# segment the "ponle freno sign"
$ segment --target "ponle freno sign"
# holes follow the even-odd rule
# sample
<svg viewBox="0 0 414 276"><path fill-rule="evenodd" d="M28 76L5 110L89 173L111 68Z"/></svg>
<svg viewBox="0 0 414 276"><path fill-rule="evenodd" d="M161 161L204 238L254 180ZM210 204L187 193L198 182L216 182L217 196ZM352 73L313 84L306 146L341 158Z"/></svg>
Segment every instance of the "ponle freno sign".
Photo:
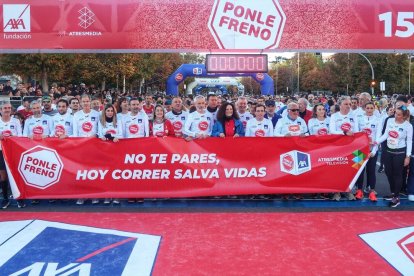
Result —
<svg viewBox="0 0 414 276"><path fill-rule="evenodd" d="M208 25L211 32L220 48L225 49L274 49L278 47L286 19L284 12L277 1L269 0L260 1L260 5L255 1L246 0L232 1L228 1L216 0L214 4Z"/></svg>

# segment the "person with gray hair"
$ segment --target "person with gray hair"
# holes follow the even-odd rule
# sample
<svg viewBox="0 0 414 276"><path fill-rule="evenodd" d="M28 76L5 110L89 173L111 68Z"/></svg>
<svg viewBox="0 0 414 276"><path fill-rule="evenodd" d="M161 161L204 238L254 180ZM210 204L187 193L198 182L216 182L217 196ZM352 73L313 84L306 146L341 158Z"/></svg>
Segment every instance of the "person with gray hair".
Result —
<svg viewBox="0 0 414 276"><path fill-rule="evenodd" d="M206 101L205 96L199 95L194 98L195 108L196 106L196 111L189 114L184 126L183 132L186 136L186 141L190 141L194 139L201 139L209 137L211 135L214 119L211 114L206 112Z"/></svg>
<svg viewBox="0 0 414 276"><path fill-rule="evenodd" d="M308 122L312 117L313 112L307 109L307 108L309 104L308 100L304 98L299 98L298 103L297 102L299 109L299 115L306 123L307 124Z"/></svg>
<svg viewBox="0 0 414 276"><path fill-rule="evenodd" d="M236 104L236 108L241 122L242 122L244 129L245 130L246 130L246 126L248 121L254 117L248 110L247 112L248 105L248 101L246 97L244 96L240 96L237 101Z"/></svg>
<svg viewBox="0 0 414 276"><path fill-rule="evenodd" d="M48 115L42 114L41 107L41 102L37 100L32 101L30 105L33 116L29 117L25 122L23 132L23 136L28 137L32 139L42 139L48 137L51 133L52 128L52 124L51 117Z"/></svg>
<svg viewBox="0 0 414 276"><path fill-rule="evenodd" d="M297 136L305 136L308 132L307 124L299 115L299 105L295 102L290 102L287 107L288 112L287 116L283 117L277 121L276 125L274 129L274 136L278 137Z"/></svg>
<svg viewBox="0 0 414 276"><path fill-rule="evenodd" d="M352 111L353 116L357 118L355 119L361 120L365 114L364 106L369 102L371 102L372 98L370 94L367 92L363 92L359 95L358 100L358 107L356 110ZM374 110L374 116L379 117L380 117L380 113L378 110Z"/></svg>
<svg viewBox="0 0 414 276"><path fill-rule="evenodd" d="M4 102L1 107L1 112L2 116L0 118L0 141L8 138L14 136L18 136L16 137L22 136L22 131L20 123L18 119L11 117L12 109L10 102ZM10 204L8 193L8 180L6 170L6 166L3 154L1 147L0 148L1 153L0 156L0 180L2 191L3 199L1 205L1 209L6 209ZM24 208L25 205L23 200L18 200L18 208Z"/></svg>
<svg viewBox="0 0 414 276"><path fill-rule="evenodd" d="M340 111L332 114L329 125L329 132L332 134L339 134L343 135L352 136L359 131L358 126L358 122L356 118L352 115L351 108L351 98L348 96L343 96L339 98L338 103ZM333 196L332 200L339 201L341 198L341 194L336 192ZM349 200L355 200L355 196L350 192L345 194Z"/></svg>

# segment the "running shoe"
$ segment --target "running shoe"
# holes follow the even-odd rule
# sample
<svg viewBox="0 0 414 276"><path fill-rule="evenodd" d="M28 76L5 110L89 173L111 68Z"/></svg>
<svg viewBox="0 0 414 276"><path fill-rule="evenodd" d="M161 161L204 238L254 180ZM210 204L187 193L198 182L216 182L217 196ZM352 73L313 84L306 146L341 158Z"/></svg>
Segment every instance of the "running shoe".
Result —
<svg viewBox="0 0 414 276"><path fill-rule="evenodd" d="M378 173L383 173L384 171L384 167L380 167L378 170Z"/></svg>
<svg viewBox="0 0 414 276"><path fill-rule="evenodd" d="M111 202L112 201L108 198L105 198L103 204L105 205L109 205Z"/></svg>
<svg viewBox="0 0 414 276"><path fill-rule="evenodd" d="M114 199L113 202L113 204L118 205L120 204L120 200L118 199Z"/></svg>
<svg viewBox="0 0 414 276"><path fill-rule="evenodd" d="M394 194L390 194L392 195L387 195L382 198L387 201L391 201L394 197Z"/></svg>
<svg viewBox="0 0 414 276"><path fill-rule="evenodd" d="M136 201L138 203L144 203L144 198L137 198Z"/></svg>
<svg viewBox="0 0 414 276"><path fill-rule="evenodd" d="M129 203L135 203L136 201L136 199L132 198L130 198L126 201Z"/></svg>
<svg viewBox="0 0 414 276"><path fill-rule="evenodd" d="M354 197L353 193L349 192L347 194L346 192L346 196L348 200L352 201L356 200L355 195Z"/></svg>
<svg viewBox="0 0 414 276"><path fill-rule="evenodd" d="M325 193L321 194L320 193L320 198L322 199L326 199L324 200L329 199L330 199L329 194Z"/></svg>
<svg viewBox="0 0 414 276"><path fill-rule="evenodd" d="M400 199L398 197L394 197L390 203L389 206L392 208L394 208L400 205Z"/></svg>
<svg viewBox="0 0 414 276"><path fill-rule="evenodd" d="M97 205L95 204L99 204L99 199L92 199L92 204Z"/></svg>
<svg viewBox="0 0 414 276"><path fill-rule="evenodd" d="M8 208L9 204L10 206L10 201L7 199L3 199L1 206L2 209L4 209Z"/></svg>
<svg viewBox="0 0 414 276"><path fill-rule="evenodd" d="M295 200L301 200L305 198L300 194L294 194L293 197Z"/></svg>
<svg viewBox="0 0 414 276"><path fill-rule="evenodd" d="M369 197L370 201L375 202L377 202L377 199L375 191L371 191L369 194Z"/></svg>
<svg viewBox="0 0 414 276"><path fill-rule="evenodd" d="M77 205L83 205L85 201L84 199L78 199L76 202Z"/></svg>
<svg viewBox="0 0 414 276"><path fill-rule="evenodd" d="M22 200L17 200L17 207L20 208L25 208L26 206L25 202Z"/></svg>
<svg viewBox="0 0 414 276"><path fill-rule="evenodd" d="M40 203L40 201L38 200L32 200L31 203L32 205L36 205Z"/></svg>
<svg viewBox="0 0 414 276"><path fill-rule="evenodd" d="M56 203L56 200L55 199L51 199L50 198L49 203Z"/></svg>
<svg viewBox="0 0 414 276"><path fill-rule="evenodd" d="M340 201L341 197L341 194L339 193L334 193L333 198L332 196L332 200L336 201Z"/></svg>
<svg viewBox="0 0 414 276"><path fill-rule="evenodd" d="M355 198L359 200L363 199L364 198L364 194L362 190L360 189L358 189L355 195Z"/></svg>

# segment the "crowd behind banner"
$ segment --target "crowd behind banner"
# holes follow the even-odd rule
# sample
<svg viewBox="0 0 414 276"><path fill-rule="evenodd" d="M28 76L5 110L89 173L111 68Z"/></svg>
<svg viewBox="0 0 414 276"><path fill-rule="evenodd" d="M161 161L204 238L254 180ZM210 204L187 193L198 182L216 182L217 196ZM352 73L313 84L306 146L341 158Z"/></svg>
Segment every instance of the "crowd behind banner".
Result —
<svg viewBox="0 0 414 276"><path fill-rule="evenodd" d="M23 136L33 139L47 139L47 137L95 137L110 142L116 142L120 139L147 137L174 137L188 141L213 137L279 137L338 134L351 136L358 132L365 132L369 137L371 150L366 168L357 181L355 192L342 194L338 193L330 195L311 195L339 201L343 195L349 200L360 200L367 196L373 202L377 202L376 181L376 165L380 150L381 154L379 172L385 171L390 187L391 194L383 197L394 207L400 205L400 194L408 194L409 201L414 201L414 167L412 148L414 117L414 108L410 97L396 95L391 98L383 97L373 98L368 92L356 93L353 97L341 96L337 97L307 93L291 96L278 95L272 96L237 96L209 94L205 96L170 97L161 93L157 95L144 95L111 91L100 92L82 83L79 87L73 87L69 90L63 87L52 87L49 93L43 93L39 87L26 89L20 85L14 90L7 84L0 89L3 95L16 96L24 96L22 104L15 109L8 101L1 105L0 139L6 139L11 136ZM3 157L0 166L1 185L3 194L2 208L7 208L10 204L6 170ZM120 204L120 199L105 198L103 204ZM301 199L303 195L283 195L284 200L290 197ZM18 207L25 207L25 202L18 199ZM130 203L143 201L143 199L127 199ZM85 203L83 198L75 202L80 205ZM92 199L92 204L98 204L100 199ZM262 195L260 197L267 198L275 195ZM33 200L31 204L37 204L38 200Z"/></svg>

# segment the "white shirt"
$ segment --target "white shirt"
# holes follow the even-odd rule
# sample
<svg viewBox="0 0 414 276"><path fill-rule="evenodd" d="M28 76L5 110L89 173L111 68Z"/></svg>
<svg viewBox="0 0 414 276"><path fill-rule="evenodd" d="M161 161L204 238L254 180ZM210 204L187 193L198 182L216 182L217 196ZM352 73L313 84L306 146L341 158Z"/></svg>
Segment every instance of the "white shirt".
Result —
<svg viewBox="0 0 414 276"><path fill-rule="evenodd" d="M122 123L119 121L117 121L117 123L116 127L115 127L113 122L106 122L105 127L99 120L98 127L98 137L100 138L104 138L107 133L112 134L110 135L117 138L121 138L123 137L122 132Z"/></svg>
<svg viewBox="0 0 414 276"><path fill-rule="evenodd" d="M212 118L210 113L206 112L202 114L197 111L195 111L189 114L184 126L183 133L188 136L192 137L196 137L196 134L200 134L211 135L214 119Z"/></svg>
<svg viewBox="0 0 414 276"><path fill-rule="evenodd" d="M28 137L32 137L33 135L48 136L51 134L52 125L51 118L50 116L42 114L40 118L36 118L32 116L27 119L26 120L24 125L23 136Z"/></svg>
<svg viewBox="0 0 414 276"><path fill-rule="evenodd" d="M218 110L219 109L217 106L216 111L212 112L211 112L207 109L206 108L206 113L208 113L213 120L212 126L213 125L214 125L217 120L217 116Z"/></svg>
<svg viewBox="0 0 414 276"><path fill-rule="evenodd" d="M122 113L118 113L116 114L117 118L117 123L118 121L121 125L122 120L123 120L131 113L129 112L125 113L126 114Z"/></svg>
<svg viewBox="0 0 414 276"><path fill-rule="evenodd" d="M134 115L130 113L129 115L124 117L122 121L122 132L125 138L136 138L149 137L149 120L147 114L142 110L135 115Z"/></svg>
<svg viewBox="0 0 414 276"><path fill-rule="evenodd" d="M406 147L406 156L411 156L412 147L413 127L408 121L404 121L402 124L398 124L395 120L395 118L390 118L387 122L386 130L382 136L378 139L378 143L381 143L387 140L387 147L391 149L397 149Z"/></svg>
<svg viewBox="0 0 414 276"><path fill-rule="evenodd" d="M381 135L382 126L381 125L381 118L374 115L373 116L369 116L363 115L359 121L358 119L358 127L361 132L366 132L370 140L370 144L377 142ZM378 146L371 146L371 152L374 156L378 150Z"/></svg>
<svg viewBox="0 0 414 276"><path fill-rule="evenodd" d="M295 120L293 120L288 116L279 119L274 129L274 136L279 137L283 137L287 135L285 134L289 134L292 136L297 136L308 133L308 129L306 123L302 118L298 116Z"/></svg>
<svg viewBox="0 0 414 276"><path fill-rule="evenodd" d="M3 137L7 138L8 137L15 136L19 137L22 136L22 130L20 122L18 119L11 117L10 120L11 121L5 122L1 119L0 120L0 133L1 133ZM0 148L0 152L2 150L1 146Z"/></svg>
<svg viewBox="0 0 414 276"><path fill-rule="evenodd" d="M285 106L286 105L281 102L275 102L275 106L276 108L275 112L279 111L281 108Z"/></svg>
<svg viewBox="0 0 414 276"><path fill-rule="evenodd" d="M329 126L330 118L326 117L328 118L324 118L324 120L320 121L319 119L315 118L311 118L308 122L308 126L309 134L312 135L325 135L329 134Z"/></svg>
<svg viewBox="0 0 414 276"><path fill-rule="evenodd" d="M245 130L246 130L246 127L247 123L249 120L254 118L252 114L250 112L246 111L247 112L242 113L244 114L238 113L240 121L241 121Z"/></svg>
<svg viewBox="0 0 414 276"><path fill-rule="evenodd" d="M245 136L248 137L272 137L273 135L273 126L272 121L266 118L263 118L263 120L259 122L256 118L251 118L253 119L248 120L246 126Z"/></svg>
<svg viewBox="0 0 414 276"><path fill-rule="evenodd" d="M352 131L355 133L359 131L357 121L350 111L347 115L343 115L339 112L335 112L337 113L332 114L329 124L329 133L332 134L340 134L344 135L344 131Z"/></svg>
<svg viewBox="0 0 414 276"><path fill-rule="evenodd" d="M62 135L71 136L73 135L73 116L69 113L68 112L63 115L59 114L59 113L52 117L51 116L52 123L52 127L51 136L58 136Z"/></svg>
<svg viewBox="0 0 414 276"><path fill-rule="evenodd" d="M183 131L184 126L188 116L188 113L185 111L183 111L179 114L175 114L171 111L167 113L166 113L165 117L171 122L173 127L174 131L176 137L182 137Z"/></svg>
<svg viewBox="0 0 414 276"><path fill-rule="evenodd" d="M97 110L92 110L87 114L82 110L80 110L73 115L73 137L94 137L97 133L98 129L98 125L100 114Z"/></svg>

